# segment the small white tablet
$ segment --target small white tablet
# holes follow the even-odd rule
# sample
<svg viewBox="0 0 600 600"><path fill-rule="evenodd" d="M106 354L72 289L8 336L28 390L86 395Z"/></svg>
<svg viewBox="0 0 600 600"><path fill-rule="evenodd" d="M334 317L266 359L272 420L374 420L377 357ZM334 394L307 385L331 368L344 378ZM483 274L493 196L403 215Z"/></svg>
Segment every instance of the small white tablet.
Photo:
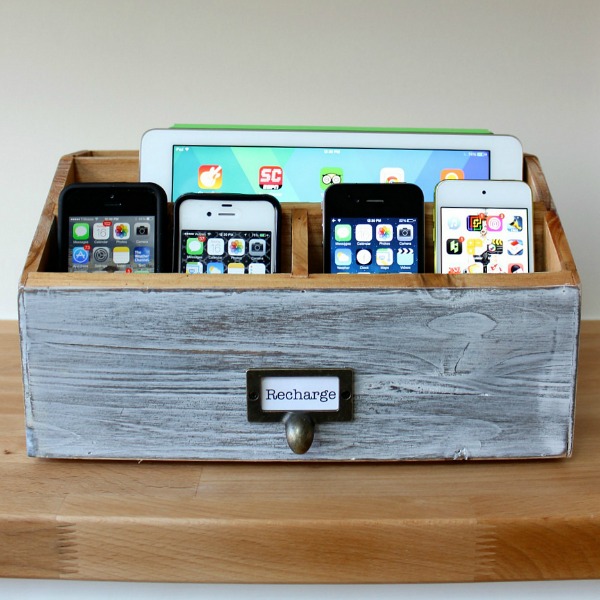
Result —
<svg viewBox="0 0 600 600"><path fill-rule="evenodd" d="M388 183L405 182L414 183L422 189L426 201L433 201L435 185L443 179L522 179L523 155L521 143L514 136L485 134L420 133L353 131L171 128L149 130L142 138L140 156L140 180L158 183L173 201L184 193L199 192L244 193L248 194L269 193L282 202L321 202L326 188L335 183Z"/></svg>
<svg viewBox="0 0 600 600"><path fill-rule="evenodd" d="M435 272L450 274L475 273L523 273L534 272L533 226L533 205L531 188L523 181L441 181L436 188L434 214Z"/></svg>

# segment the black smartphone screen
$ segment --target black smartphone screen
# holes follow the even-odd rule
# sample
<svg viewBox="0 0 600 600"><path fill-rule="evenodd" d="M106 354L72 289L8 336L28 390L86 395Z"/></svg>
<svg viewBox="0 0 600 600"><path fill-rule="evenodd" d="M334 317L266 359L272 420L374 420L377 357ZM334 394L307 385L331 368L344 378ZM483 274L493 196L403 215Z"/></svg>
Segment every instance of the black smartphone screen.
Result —
<svg viewBox="0 0 600 600"><path fill-rule="evenodd" d="M69 216L68 225L67 271L100 272L156 272L156 217L152 215L123 215L105 214L101 216L85 216L77 215Z"/></svg>
<svg viewBox="0 0 600 600"><path fill-rule="evenodd" d="M162 271L163 262L162 251L163 245L161 241L166 198L161 189L152 184L75 184L64 189L59 199L59 245L62 270L72 272L108 272L149 273Z"/></svg>
<svg viewBox="0 0 600 600"><path fill-rule="evenodd" d="M422 191L416 185L403 183L399 184L346 184L332 185L326 192L324 200L324 271L332 273L415 273L424 272L424 200Z"/></svg>

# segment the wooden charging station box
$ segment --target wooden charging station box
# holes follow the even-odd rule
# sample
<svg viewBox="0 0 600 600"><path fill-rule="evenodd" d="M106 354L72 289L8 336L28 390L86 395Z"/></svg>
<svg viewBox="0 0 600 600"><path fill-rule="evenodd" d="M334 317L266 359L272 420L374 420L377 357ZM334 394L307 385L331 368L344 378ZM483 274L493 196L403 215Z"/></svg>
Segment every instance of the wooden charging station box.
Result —
<svg viewBox="0 0 600 600"><path fill-rule="evenodd" d="M524 173L535 198L535 273L512 275L485 274L447 275L433 274L432 204L426 205L427 273L359 276L322 274L321 207L315 204L283 204L282 273L250 276L163 274L56 273L58 196L63 187L74 182L137 181L138 153L134 151L83 151L61 158L30 250L19 287L19 311L28 454L34 457L246 461L304 461L500 459L567 457L572 453L581 293L578 273L538 160L526 155ZM258 399L249 386L248 373L271 373L280 369L309 375L320 370L352 373L345 420L308 415L313 427L309 450L298 455L289 448L289 413L252 420L249 406Z"/></svg>

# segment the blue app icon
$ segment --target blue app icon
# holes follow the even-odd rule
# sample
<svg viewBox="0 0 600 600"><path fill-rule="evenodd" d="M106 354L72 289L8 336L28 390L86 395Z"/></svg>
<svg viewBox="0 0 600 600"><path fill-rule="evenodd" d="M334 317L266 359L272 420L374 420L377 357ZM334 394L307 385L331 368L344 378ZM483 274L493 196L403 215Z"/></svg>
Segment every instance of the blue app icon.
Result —
<svg viewBox="0 0 600 600"><path fill-rule="evenodd" d="M454 230L459 229L461 224L460 218L456 217L450 217L447 222L448 226L449 229Z"/></svg>
<svg viewBox="0 0 600 600"><path fill-rule="evenodd" d="M224 264L221 262L209 262L207 265L207 273L212 274L223 274L224 272Z"/></svg>
<svg viewBox="0 0 600 600"><path fill-rule="evenodd" d="M347 266L351 265L352 261L352 252L350 249L342 248L335 248L335 264L338 266Z"/></svg>
<svg viewBox="0 0 600 600"><path fill-rule="evenodd" d="M512 220L510 220L507 226L507 232L523 232L523 220L521 216L515 215Z"/></svg>
<svg viewBox="0 0 600 600"><path fill-rule="evenodd" d="M72 259L74 264L87 264L89 261L89 252L84 247L78 246L74 246L72 253Z"/></svg>
<svg viewBox="0 0 600 600"><path fill-rule="evenodd" d="M141 265L148 264L151 258L151 249L145 245L141 247L134 247L134 262Z"/></svg>

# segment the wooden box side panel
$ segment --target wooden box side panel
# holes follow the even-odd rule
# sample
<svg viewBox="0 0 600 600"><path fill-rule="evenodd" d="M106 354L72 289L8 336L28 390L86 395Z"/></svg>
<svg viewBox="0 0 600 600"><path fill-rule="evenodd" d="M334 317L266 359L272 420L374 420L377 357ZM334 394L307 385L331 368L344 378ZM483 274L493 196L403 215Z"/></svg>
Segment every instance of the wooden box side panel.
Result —
<svg viewBox="0 0 600 600"><path fill-rule="evenodd" d="M553 457L571 454L580 290L572 286L537 289L233 290L28 290L21 296L28 449L31 455L46 457L235 460L386 460ZM320 424L309 453L297 458L287 447L282 423L248 423L246 415L245 374L247 368L282 368L349 367L355 369L355 416L352 422Z"/></svg>

